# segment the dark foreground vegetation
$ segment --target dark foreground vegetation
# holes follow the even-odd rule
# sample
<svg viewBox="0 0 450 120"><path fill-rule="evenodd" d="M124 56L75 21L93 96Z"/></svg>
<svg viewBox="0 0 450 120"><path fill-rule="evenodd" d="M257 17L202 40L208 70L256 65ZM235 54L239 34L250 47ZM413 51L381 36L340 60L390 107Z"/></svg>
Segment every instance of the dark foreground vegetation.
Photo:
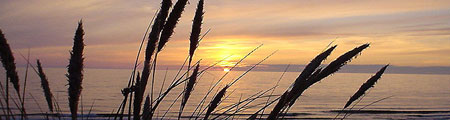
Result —
<svg viewBox="0 0 450 120"><path fill-rule="evenodd" d="M241 100L237 103L219 108L229 92L229 88L233 85L254 68L273 55L276 51L252 66L246 71L238 77L219 89L219 85L228 73L225 74L216 82L212 86L195 108L193 112L189 113L183 112L196 85L198 77L220 62L219 60L214 64L206 66L201 64L201 61L194 61L195 52L199 45L202 39L209 31L202 33L202 25L204 10L204 0L199 0L193 20L191 34L189 38L189 49L186 59L175 78L169 84L163 85L165 89L154 97L155 89L155 76L158 54L163 54L164 47L169 41L188 1L186 0L178 0L174 5L171 0L162 0L160 8L152 21L149 25L146 33L141 41L133 69L127 84L122 91L117 91L123 93L123 101L117 105L117 109L111 114L97 114L109 119L131 119L138 120L143 119L147 120L152 119L164 119L166 115L155 117L155 112L160 104L173 89L177 87L183 87L184 89L177 98L180 105L178 113L178 119L233 119L232 116L237 115L243 115L239 112L248 108L250 104L257 99L267 99L265 103L254 107L261 107L252 114L246 114L247 119L267 119L271 120L284 118L284 116L289 115L289 110L296 102L301 100L302 93L314 84L335 73L357 56L364 50L370 46L370 44L363 44L343 54L327 65L321 63L336 49L337 45L329 46L321 53L312 59L303 70L286 91L280 95L274 95L273 92L277 86L264 90ZM6 72L6 77L5 81L0 83L6 83L0 85L2 98L0 101L2 107L0 119L27 119L29 116L38 115L46 116L41 119L65 119L60 108L68 106L59 106L52 94L43 66L38 59L35 68L29 57L21 56L28 62L27 67L30 66L35 73L39 75L43 91L49 111L38 114L27 114L24 105L24 99L26 91L26 75L22 89L20 83L14 60L14 55L4 35L0 29L0 52L2 64ZM79 116L78 108L83 88L83 70L84 33L82 20L80 20L76 29L68 67L67 65L68 99L71 119L89 119L89 116ZM389 65L387 65L382 68L373 76L366 81L346 103L342 110L337 111L336 119L343 119L355 111L351 109L355 106L350 107L354 102L363 98L366 91L375 85ZM232 71L249 56L263 45L259 45L242 58L233 66L228 70ZM142 48L145 48L144 57L141 71L137 70L139 58ZM16 92L17 99L11 99L11 92ZM12 109L18 109L18 113L14 113ZM11 91L9 86L13 86L13 91ZM9 106L12 102L16 106ZM184 67L186 72L181 72ZM217 88L218 92L213 93ZM149 91L148 95L144 94ZM341 113L346 115L340 116Z"/></svg>

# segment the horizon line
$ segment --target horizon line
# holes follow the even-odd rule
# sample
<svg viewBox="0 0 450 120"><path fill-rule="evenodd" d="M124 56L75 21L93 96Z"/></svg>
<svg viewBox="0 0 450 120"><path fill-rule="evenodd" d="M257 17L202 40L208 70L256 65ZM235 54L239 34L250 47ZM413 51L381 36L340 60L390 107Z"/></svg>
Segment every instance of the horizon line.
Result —
<svg viewBox="0 0 450 120"><path fill-rule="evenodd" d="M450 66L408 66L390 65L386 72L390 74L450 74ZM346 65L337 73L374 73L385 64L356 64L354 65ZM256 67L252 70L255 71L278 72L283 72L288 64L261 64ZM113 67L91 66L85 66L85 68L90 69L129 69L127 70L134 69L131 67ZM287 72L299 72L303 71L305 64L293 65L291 64ZM158 70L178 70L180 67L180 65L161 65L156 68ZM237 67L232 71L245 71L253 65L248 65L246 66ZM209 70L216 71L220 71L228 67L220 66L215 66ZM48 66L45 68L65 68L65 66ZM26 66L22 65L17 65L22 68ZM322 67L324 67L329 64L323 64ZM138 70L143 68L139 67L138 66ZM185 65L184 68L188 68ZM202 66L205 67L207 66Z"/></svg>

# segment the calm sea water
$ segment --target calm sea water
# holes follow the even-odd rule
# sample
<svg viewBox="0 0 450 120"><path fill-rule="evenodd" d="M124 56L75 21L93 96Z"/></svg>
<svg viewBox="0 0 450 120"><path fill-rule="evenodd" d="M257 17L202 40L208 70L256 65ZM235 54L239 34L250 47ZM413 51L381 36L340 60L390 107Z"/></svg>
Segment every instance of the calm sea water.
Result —
<svg viewBox="0 0 450 120"><path fill-rule="evenodd" d="M385 74L374 87L368 93L353 109L358 109L372 102L388 96L392 97L372 105L364 109L370 112L353 113L347 118L355 119L450 119L450 75L410 74ZM334 118L337 113L330 110L340 110L349 98L372 74L360 73L337 73L317 83L307 90L290 110L289 113L296 113L286 118ZM108 114L117 109L123 98L120 91L127 85L131 70L125 69L85 69L84 76L82 96L82 104L80 104L80 110L86 115L92 106L92 114ZM248 97L262 90L266 90L274 86L283 72L270 72L252 71L227 90L228 97L222 102L218 108L235 103ZM48 111L38 76L30 69L28 76L26 103L26 109L28 113L40 113ZM51 89L58 102L60 107L65 113L69 113L67 101L67 80L65 76L66 68L47 68L45 71L49 79ZM217 81L225 72L221 71L210 71L202 76L196 86L190 98L184 111L184 116L189 116L203 97L213 82ZM294 72L287 72L275 90L273 95L278 95L285 91L300 73ZM157 112L158 116L162 116L168 109L170 105L181 92L183 87L181 86L173 90L165 99L161 104ZM240 116L234 116L235 119L239 118L243 119L249 117L245 114L251 114L263 106L257 104L266 102L267 98L254 100L247 109L239 112ZM156 75L155 90L154 96L158 96L166 71L157 71ZM179 99L166 115L166 118L177 118L180 101ZM238 77L243 72L237 71L229 74L219 86L222 88L225 84ZM168 70L166 77L165 89L171 80L172 81L177 71ZM24 68L19 68L22 83L24 79ZM401 113L392 113L388 112L374 113L369 111L397 111ZM5 77L3 68L0 72L0 77ZM30 94L35 98L37 102L33 100ZM265 113L270 112L270 106ZM91 119L105 119L99 118L91 117ZM147 93L150 88L150 83L147 89ZM425 111L435 111L429 113ZM1 81L4 86L5 82Z"/></svg>

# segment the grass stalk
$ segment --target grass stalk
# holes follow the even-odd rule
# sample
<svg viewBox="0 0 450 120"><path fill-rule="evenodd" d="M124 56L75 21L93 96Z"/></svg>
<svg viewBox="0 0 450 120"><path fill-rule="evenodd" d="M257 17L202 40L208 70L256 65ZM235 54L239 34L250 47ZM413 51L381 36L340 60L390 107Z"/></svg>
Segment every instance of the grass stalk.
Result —
<svg viewBox="0 0 450 120"><path fill-rule="evenodd" d="M196 68L195 68L193 73L190 78L189 76L189 82L188 80L187 85L184 91L184 93L180 107L180 109L178 118L179 120L181 116L184 108L194 88L195 83L196 85L198 74L199 68L199 64L197 64Z"/></svg>
<svg viewBox="0 0 450 120"><path fill-rule="evenodd" d="M369 47L369 44L364 44L354 49L347 52L339 57L322 70L323 69L316 69L326 57L330 54L332 50L335 46L320 54L315 58L306 66L304 70L296 80L289 90L285 92L280 100L272 110L267 119L272 120L277 119L280 113L282 113L282 109L284 109L289 106L292 106L300 95L308 88L317 82L330 75L338 71L341 67L345 65L364 50L365 48Z"/></svg>
<svg viewBox="0 0 450 120"><path fill-rule="evenodd" d="M144 102L143 112L142 117L142 119L146 120L149 119L150 104L150 99L148 94Z"/></svg>
<svg viewBox="0 0 450 120"><path fill-rule="evenodd" d="M9 94L6 94L9 92L5 92L8 90L5 88L4 88L2 83L0 81L0 92L2 96L2 99L3 97L6 105L6 113L5 115L7 116L5 116L8 120L11 114L12 116L13 114L10 108L9 107ZM4 81L6 82L7 85L8 83L8 81ZM7 76L6 79L8 79ZM7 86L8 85L4 86L7 87Z"/></svg>
<svg viewBox="0 0 450 120"><path fill-rule="evenodd" d="M14 57L11 49L1 29L0 30L0 56L2 64L6 71L6 75L9 79L12 84L18 95L20 95L20 89L18 73L17 74L16 67Z"/></svg>
<svg viewBox="0 0 450 120"><path fill-rule="evenodd" d="M375 101L371 102L371 103L364 106L358 109L357 111L360 111L365 108L374 104L390 98L394 96L387 96L389 97L385 97ZM346 113L343 118L340 119L344 119L349 116L353 114L352 112L349 113L347 112ZM339 113L343 112L344 110L343 108L340 112L339 110ZM338 117L336 116L334 119L335 119ZM347 111L351 111L351 110L347 110Z"/></svg>
<svg viewBox="0 0 450 120"><path fill-rule="evenodd" d="M136 110L136 104L137 106L136 102L138 101L135 101L142 98L139 98L141 94L142 91L142 96L144 91L141 89L143 89L142 80L140 77L140 73L138 71L137 76L135 81L135 83L133 79L132 84L134 84L134 88L132 86L132 89L134 89L134 96L135 94L134 98L135 96L133 103L134 101L133 108L134 108L133 111L133 119L140 119L140 112L137 113L137 115L134 111ZM130 99L129 103L130 101L129 107L128 120L131 120L131 104L133 96L133 93L130 93ZM137 117L139 118L134 118ZM139 108L140 110L140 107Z"/></svg>
<svg viewBox="0 0 450 120"><path fill-rule="evenodd" d="M346 108L354 101L359 98L368 90L372 87L374 87L375 83L379 80L386 69L389 65L387 65L385 66L379 70L376 74L369 79L363 84L361 86L358 90L358 91L353 94L355 95L352 95L345 105L344 108Z"/></svg>
<svg viewBox="0 0 450 120"><path fill-rule="evenodd" d="M174 6L169 16L168 17L166 22L160 22L163 24L160 24L161 36L159 42L158 47L153 63L153 71L151 89L151 98L150 96L151 101L153 101L153 93L154 84L155 76L155 72L157 61L157 57L159 52L161 51L165 44L166 44L173 33L175 27L178 22L179 18L180 18L183 11L187 2L187 0L178 0ZM163 5L161 6L164 6L164 2L163 0ZM151 106L153 106L153 102L151 104ZM159 30L157 34L159 35ZM147 79L149 78L145 78L144 80ZM144 78L144 77L145 76L141 77ZM163 27L161 26L164 25Z"/></svg>
<svg viewBox="0 0 450 120"><path fill-rule="evenodd" d="M77 118L78 104L82 89L83 71L83 63L84 59L83 56L84 44L84 40L83 38L84 32L81 19L78 24L78 27L75 34L73 47L71 52L70 53L71 55L70 62L68 66L68 72L66 75L68 79L69 85L68 91L69 97L69 105L71 113L71 116L72 120L76 120Z"/></svg>
<svg viewBox="0 0 450 120"><path fill-rule="evenodd" d="M17 73L16 68L14 61L14 57L10 47L1 29L0 30L0 56L2 64L6 71L6 85L5 89L6 93L6 98L5 100L7 109L11 109L9 107L9 83L7 82L8 78L12 84L13 82L13 85L18 95L20 95L19 88L19 78ZM9 119L9 115L8 116L7 114L6 119Z"/></svg>
<svg viewBox="0 0 450 120"><path fill-rule="evenodd" d="M229 88L229 85L227 85L219 91L215 96L208 106L207 112L205 113L204 120L207 120L211 114L214 109L218 107L216 106L218 106L220 101L221 101L225 94L227 89Z"/></svg>
<svg viewBox="0 0 450 120"><path fill-rule="evenodd" d="M197 110L197 109L199 105L201 109L202 108L204 103L204 101L199 101L201 102L197 104L199 104L196 108L192 113L190 117L188 118L190 119L194 116ZM212 79L210 84L210 86L209 84L208 90L211 89L212 86L214 82L215 76L213 80ZM200 110L199 111L200 113Z"/></svg>
<svg viewBox="0 0 450 120"><path fill-rule="evenodd" d="M28 76L29 64L26 65L25 73L24 82L22 97L21 101L22 111L25 111L25 95L27 82ZM30 49L28 49L27 58L28 60L30 57ZM26 114L22 114L21 117L22 120L26 118Z"/></svg>
<svg viewBox="0 0 450 120"><path fill-rule="evenodd" d="M91 115L92 110L96 100L94 99L91 105L87 115L86 120L89 120L89 118Z"/></svg>
<svg viewBox="0 0 450 120"><path fill-rule="evenodd" d="M343 110L345 109L352 104L355 100L359 99L358 102L353 105L350 109L350 110L360 102L366 94L366 90L367 91L372 87L374 87L375 83L379 80L386 69L389 65L385 65L387 66L382 67L375 75L370 78L364 83L361 86L349 99L345 105L342 109ZM345 119L347 117L348 113L346 113L342 119ZM339 116L340 112L336 115L335 119L336 118Z"/></svg>
<svg viewBox="0 0 450 120"><path fill-rule="evenodd" d="M172 35L182 13L183 12L187 2L187 0L178 0L175 4L166 21L162 30L157 52L159 53L165 45L169 40Z"/></svg>
<svg viewBox="0 0 450 120"><path fill-rule="evenodd" d="M151 26L155 19L156 14L160 12L156 11L154 16L153 17L150 21L145 33L144 34L140 44L139 48L135 61L132 73L131 73L127 87L124 89L126 89L130 88L132 84L131 85L132 80L134 80L135 75L138 64L140 54L145 40L148 32ZM120 105L114 118L114 120L118 119L117 118L117 114L118 115L120 111L120 119L124 118L123 117L124 110L128 96L129 92L123 92L126 90L122 90L122 93L124 97L124 99ZM129 105L131 106L131 101Z"/></svg>
<svg viewBox="0 0 450 120"><path fill-rule="evenodd" d="M38 69L35 68L30 62L28 58L25 58L25 56L19 53L23 59L25 59L27 63L34 71L40 78L41 80L41 86L43 89L44 95L46 99L50 111L53 113L55 111L52 109L56 108L56 111L59 115L61 112L59 106L59 105L56 99L53 95L50 89L48 79L45 74L43 70L42 66L38 58L37 61L37 65ZM58 115L59 119L61 119L60 116L59 117ZM54 102L52 101L55 100Z"/></svg>
<svg viewBox="0 0 450 120"><path fill-rule="evenodd" d="M196 49L197 49L199 41L199 37L201 32L201 27L203 19L203 14L204 14L203 10L203 6L204 2L203 0L199 0L197 7L197 9L195 13L193 22L192 27L190 38L190 43L189 56L188 69L190 69L192 60ZM188 70L188 74L189 76L189 72ZM182 111L181 109L180 111Z"/></svg>
<svg viewBox="0 0 450 120"><path fill-rule="evenodd" d="M141 81L141 86L139 86L140 90L135 92L136 96L134 102L133 101L134 107L133 113L134 117L134 120L138 120L140 119L139 115L140 113L143 96L146 88L147 83L150 73L150 65L151 57L153 54L156 48L156 44L158 41L161 30L168 13L169 9L170 8L172 4L171 0L163 0L161 4L161 8L156 18L151 31L149 34L149 38L146 49L145 54L144 67L142 72ZM151 100L153 97L153 90L152 88L151 95ZM156 62L157 58L157 55L155 55L155 59L152 61ZM153 64L154 67L156 67L156 64ZM154 82L153 83L153 78L152 81L152 87Z"/></svg>
<svg viewBox="0 0 450 120"><path fill-rule="evenodd" d="M41 80L41 86L43 89L44 95L46 99L48 107L48 109L52 112L54 111L52 97L53 99L53 95L50 89L48 79L45 74L42 67L41 62L38 60L37 59L38 74Z"/></svg>

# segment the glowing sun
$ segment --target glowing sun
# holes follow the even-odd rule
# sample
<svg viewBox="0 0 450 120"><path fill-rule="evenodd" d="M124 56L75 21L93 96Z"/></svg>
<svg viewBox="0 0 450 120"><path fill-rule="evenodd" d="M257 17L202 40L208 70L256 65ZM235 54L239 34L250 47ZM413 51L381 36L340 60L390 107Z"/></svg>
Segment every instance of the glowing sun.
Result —
<svg viewBox="0 0 450 120"><path fill-rule="evenodd" d="M224 68L223 71L225 72L229 72L231 70L228 68Z"/></svg>

